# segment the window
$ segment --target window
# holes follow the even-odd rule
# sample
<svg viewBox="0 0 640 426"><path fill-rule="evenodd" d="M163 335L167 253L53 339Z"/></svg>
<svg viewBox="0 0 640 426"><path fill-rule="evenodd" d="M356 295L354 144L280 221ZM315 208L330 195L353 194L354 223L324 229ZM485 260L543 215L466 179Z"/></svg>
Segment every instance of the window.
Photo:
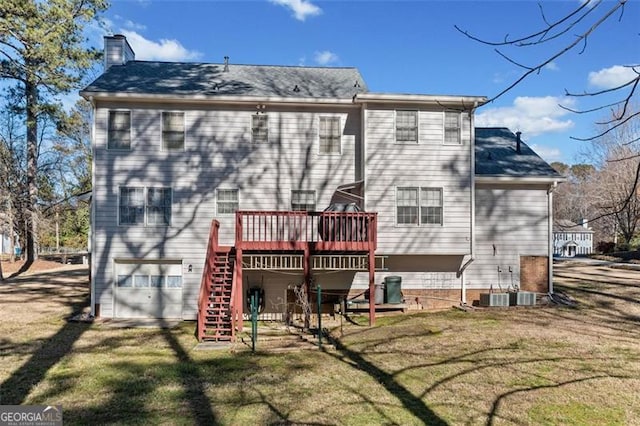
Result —
<svg viewBox="0 0 640 426"><path fill-rule="evenodd" d="M217 212L219 215L226 214L232 214L236 212L239 208L239 191L236 189L217 189Z"/></svg>
<svg viewBox="0 0 640 426"><path fill-rule="evenodd" d="M162 112L162 150L184 150L185 134L185 118L183 112Z"/></svg>
<svg viewBox="0 0 640 426"><path fill-rule="evenodd" d="M108 134L107 149L130 149L131 145L131 116L130 111L109 111L108 122Z"/></svg>
<svg viewBox="0 0 640 426"><path fill-rule="evenodd" d="M138 187L121 187L120 190L119 211L120 209L119 222L122 225L127 225L144 224L144 188Z"/></svg>
<svg viewBox="0 0 640 426"><path fill-rule="evenodd" d="M436 224L440 225L443 223L442 216L442 189L438 188L421 188L420 199L421 221L422 224Z"/></svg>
<svg viewBox="0 0 640 426"><path fill-rule="evenodd" d="M444 142L447 144L460 144L461 142L460 127L461 129L460 120L461 116L459 112L445 112L444 121Z"/></svg>
<svg viewBox="0 0 640 426"><path fill-rule="evenodd" d="M268 115L261 115L255 114L251 116L252 118L252 143L268 143Z"/></svg>
<svg viewBox="0 0 640 426"><path fill-rule="evenodd" d="M442 188L429 188L405 187L396 189L397 224L426 225L430 225L434 224L439 225L443 225L442 192Z"/></svg>
<svg viewBox="0 0 640 426"><path fill-rule="evenodd" d="M296 211L315 211L316 207L315 202L315 190L292 190L291 195L291 210Z"/></svg>
<svg viewBox="0 0 640 426"><path fill-rule="evenodd" d="M396 113L396 142L409 142L418 143L418 111L397 110Z"/></svg>
<svg viewBox="0 0 640 426"><path fill-rule="evenodd" d="M170 225L171 219L171 206L172 202L171 198L172 196L170 188L147 188L147 202L146 206L147 222L148 225Z"/></svg>
<svg viewBox="0 0 640 426"><path fill-rule="evenodd" d="M397 199L397 224L418 224L418 188L398 188L396 193Z"/></svg>
<svg viewBox="0 0 640 426"><path fill-rule="evenodd" d="M319 154L341 154L341 138L340 117L320 117L319 122Z"/></svg>
<svg viewBox="0 0 640 426"><path fill-rule="evenodd" d="M130 260L122 260L116 262L116 286L120 288L173 289L180 289L183 287L182 276L182 265L180 261L172 260L167 260L151 261L147 263L140 263Z"/></svg>
<svg viewBox="0 0 640 426"><path fill-rule="evenodd" d="M145 197L145 187L121 187L119 195L119 225L171 225L171 217L172 193L171 188L147 188Z"/></svg>

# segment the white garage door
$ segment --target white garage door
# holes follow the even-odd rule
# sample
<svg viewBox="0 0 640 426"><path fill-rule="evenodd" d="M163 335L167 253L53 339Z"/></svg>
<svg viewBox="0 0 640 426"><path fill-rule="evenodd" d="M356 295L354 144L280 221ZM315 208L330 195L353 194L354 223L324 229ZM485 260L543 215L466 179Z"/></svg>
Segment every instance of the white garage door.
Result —
<svg viewBox="0 0 640 426"><path fill-rule="evenodd" d="M115 317L120 318L182 318L182 261L164 261L150 262L118 261L115 265L116 278L115 287Z"/></svg>

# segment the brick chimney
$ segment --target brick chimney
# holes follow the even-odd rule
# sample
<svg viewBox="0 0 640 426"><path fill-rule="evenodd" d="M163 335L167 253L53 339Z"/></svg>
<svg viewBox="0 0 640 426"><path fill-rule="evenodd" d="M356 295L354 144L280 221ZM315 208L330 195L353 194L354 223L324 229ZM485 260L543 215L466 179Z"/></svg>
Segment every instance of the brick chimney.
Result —
<svg viewBox="0 0 640 426"><path fill-rule="evenodd" d="M104 36L104 71L108 70L112 65L123 65L130 61L135 60L135 54L131 47L127 41L125 35L117 34L112 36Z"/></svg>

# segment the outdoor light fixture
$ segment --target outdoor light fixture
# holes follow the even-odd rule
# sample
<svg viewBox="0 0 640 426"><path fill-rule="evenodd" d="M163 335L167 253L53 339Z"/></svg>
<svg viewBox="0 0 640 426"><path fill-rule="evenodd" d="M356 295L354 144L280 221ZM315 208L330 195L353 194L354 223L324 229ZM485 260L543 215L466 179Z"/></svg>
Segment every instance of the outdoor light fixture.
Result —
<svg viewBox="0 0 640 426"><path fill-rule="evenodd" d="M194 265L190 264L188 266L188 272L193 272L193 266Z"/></svg>

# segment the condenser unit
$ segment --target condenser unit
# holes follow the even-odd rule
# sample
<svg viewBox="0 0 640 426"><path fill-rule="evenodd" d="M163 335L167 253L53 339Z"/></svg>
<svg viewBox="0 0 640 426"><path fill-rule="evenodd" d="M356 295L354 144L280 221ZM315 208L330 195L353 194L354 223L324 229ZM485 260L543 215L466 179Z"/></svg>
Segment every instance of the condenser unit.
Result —
<svg viewBox="0 0 640 426"><path fill-rule="evenodd" d="M532 292L520 291L517 292L509 293L510 297L510 306L532 306L536 304L536 294Z"/></svg>
<svg viewBox="0 0 640 426"><path fill-rule="evenodd" d="M480 306L487 307L509 307L509 293L480 293Z"/></svg>

